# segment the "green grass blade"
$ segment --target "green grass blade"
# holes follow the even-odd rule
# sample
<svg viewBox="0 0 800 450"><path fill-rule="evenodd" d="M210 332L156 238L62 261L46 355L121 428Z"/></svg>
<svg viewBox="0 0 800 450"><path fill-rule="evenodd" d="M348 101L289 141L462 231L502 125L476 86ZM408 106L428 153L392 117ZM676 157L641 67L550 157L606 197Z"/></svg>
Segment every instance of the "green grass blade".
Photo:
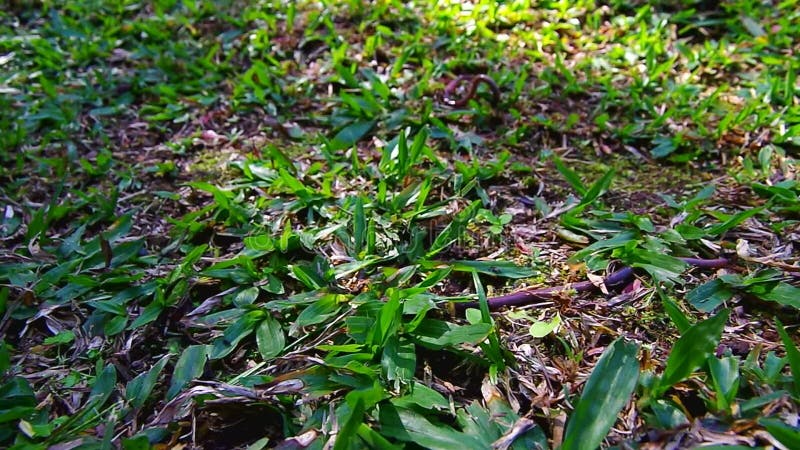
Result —
<svg viewBox="0 0 800 450"><path fill-rule="evenodd" d="M367 232L367 222L365 214L363 197L358 196L355 201L353 216L353 246L354 256L358 257L364 248L367 238L366 234Z"/></svg>
<svg viewBox="0 0 800 450"><path fill-rule="evenodd" d="M561 159L554 155L553 161L557 169L575 191L582 197L586 194L587 190L579 175L569 167L565 165Z"/></svg>
<svg viewBox="0 0 800 450"><path fill-rule="evenodd" d="M655 390L657 398L673 385L685 379L705 363L706 359L713 354L720 340L723 328L731 312L726 309L715 316L692 326L678 339L667 360L664 372Z"/></svg>
<svg viewBox="0 0 800 450"><path fill-rule="evenodd" d="M366 135L375 125L377 121L371 120L359 121L345 127L340 131L336 135L329 144L329 150L333 152L334 151L342 150L352 146Z"/></svg>
<svg viewBox="0 0 800 450"><path fill-rule="evenodd" d="M169 355L165 355L148 371L137 376L128 383L125 390L125 396L133 408L138 408L144 405L152 390L155 386L159 376L169 360Z"/></svg>
<svg viewBox="0 0 800 450"><path fill-rule="evenodd" d="M732 297L734 293L731 288L718 279L714 279L697 287L688 293L687 292L686 298L692 306L703 312L710 312Z"/></svg>
<svg viewBox="0 0 800 450"><path fill-rule="evenodd" d="M435 424L430 421L420 414L412 410L386 405L381 407L380 412L381 434L406 442L412 442L423 448L434 450L449 450L462 448L477 449L481 448L480 441L473 437L444 425Z"/></svg>
<svg viewBox="0 0 800 450"><path fill-rule="evenodd" d="M785 347L786 355L787 359L788 359L793 381L793 386L792 393L796 398L800 398L800 352L785 329L782 323L779 319L776 319L776 327L778 332Z"/></svg>
<svg viewBox="0 0 800 450"><path fill-rule="evenodd" d="M637 360L638 345L630 343L621 338L610 345L604 352L586 383L582 394L568 422L562 450L582 450L598 448L617 418L617 414L629 400L638 380L639 372L639 364Z"/></svg>
<svg viewBox="0 0 800 450"><path fill-rule="evenodd" d="M488 336L489 345L482 346L488 357L500 370L505 369L505 363L496 328ZM489 310L487 297L478 272L473 270L472 275L476 291L478 295L481 314L481 322L485 324L494 326Z"/></svg>
<svg viewBox="0 0 800 450"><path fill-rule="evenodd" d="M468 224L476 215L481 204L480 200L476 200L469 205L462 211L455 216L453 220L436 238L427 253L427 257L429 258L443 250L462 236L465 231Z"/></svg>
<svg viewBox="0 0 800 450"><path fill-rule="evenodd" d="M167 399L169 400L175 397L188 383L202 374L207 360L208 349L206 345L193 345L188 347L183 351L176 364L173 373L170 387L167 393Z"/></svg>
<svg viewBox="0 0 800 450"><path fill-rule="evenodd" d="M256 338L258 350L264 360L269 360L280 354L283 350L285 346L285 336L282 328L280 322L268 314L263 321L259 325L256 330Z"/></svg>
<svg viewBox="0 0 800 450"><path fill-rule="evenodd" d="M580 204L582 206L591 204L593 202L607 191L614 177L615 173L614 169L610 169L587 190L582 197Z"/></svg>
<svg viewBox="0 0 800 450"><path fill-rule="evenodd" d="M790 426L780 420L771 418L763 418L759 420L759 424L765 427L769 433L788 449L800 449L800 430Z"/></svg>
<svg viewBox="0 0 800 450"><path fill-rule="evenodd" d="M681 310L676 302L657 284L656 288L660 298L661 298L663 308L680 333L683 334L690 328L692 324L686 316Z"/></svg>

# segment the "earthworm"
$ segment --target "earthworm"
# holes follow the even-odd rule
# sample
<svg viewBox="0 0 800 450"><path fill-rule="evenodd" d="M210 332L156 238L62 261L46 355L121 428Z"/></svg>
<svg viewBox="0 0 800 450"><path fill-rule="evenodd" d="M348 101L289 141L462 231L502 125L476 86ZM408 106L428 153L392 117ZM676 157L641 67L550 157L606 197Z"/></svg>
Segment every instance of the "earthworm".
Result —
<svg viewBox="0 0 800 450"><path fill-rule="evenodd" d="M537 301L546 301L552 299L556 294L567 291L586 292L597 290L598 286L590 281L581 282L568 284L561 286L519 291L505 295L487 299L489 308L495 310L503 307L524 305ZM619 288L630 280L634 274L634 269L630 267L625 267L609 275L602 281L607 288ZM726 267L731 261L726 258L707 259L695 258L678 258L686 263L695 267L708 269ZM462 311L467 308L478 307L480 303L474 302L456 303L455 308Z"/></svg>
<svg viewBox="0 0 800 450"><path fill-rule="evenodd" d="M463 107L467 105L470 99L474 98L476 94L478 86L483 83L490 88L492 96L491 105L497 105L500 98L500 91L495 81L487 75L479 74L481 75L461 75L452 80L445 87L443 99L444 103L452 107ZM458 100L454 99L458 87L468 80L469 86L465 95Z"/></svg>

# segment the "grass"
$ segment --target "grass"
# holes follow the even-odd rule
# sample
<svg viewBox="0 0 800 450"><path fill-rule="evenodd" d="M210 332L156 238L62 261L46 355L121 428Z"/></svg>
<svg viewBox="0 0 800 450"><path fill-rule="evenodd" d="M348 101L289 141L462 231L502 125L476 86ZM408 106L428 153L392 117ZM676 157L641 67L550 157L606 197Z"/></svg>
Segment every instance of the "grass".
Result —
<svg viewBox="0 0 800 450"><path fill-rule="evenodd" d="M12 2L0 14L0 240L0 446L11 448L322 448L624 448L736 444L747 447L800 448L797 311L800 306L797 156L800 143L797 2L616 2L393 2L212 2L74 0L67 2ZM442 92L451 78L482 73L496 81L503 95L496 106L484 85L463 109L444 106ZM567 285L567 289L526 306L490 310L498 297L515 291ZM635 268L637 277L619 289L577 292L568 286L589 279L596 283L623 265ZM724 269L699 271L680 258L731 258Z"/></svg>

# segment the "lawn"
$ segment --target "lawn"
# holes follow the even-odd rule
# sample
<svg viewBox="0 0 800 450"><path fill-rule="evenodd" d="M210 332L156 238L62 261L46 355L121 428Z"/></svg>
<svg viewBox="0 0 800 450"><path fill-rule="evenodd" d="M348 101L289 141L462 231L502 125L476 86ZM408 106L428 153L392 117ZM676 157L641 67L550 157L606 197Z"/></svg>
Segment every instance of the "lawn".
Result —
<svg viewBox="0 0 800 450"><path fill-rule="evenodd" d="M490 449L800 448L800 181L798 175L800 148L800 4L796 1L706 0L618 1L452 1L8 0L0 15L0 448L24 449Z"/></svg>

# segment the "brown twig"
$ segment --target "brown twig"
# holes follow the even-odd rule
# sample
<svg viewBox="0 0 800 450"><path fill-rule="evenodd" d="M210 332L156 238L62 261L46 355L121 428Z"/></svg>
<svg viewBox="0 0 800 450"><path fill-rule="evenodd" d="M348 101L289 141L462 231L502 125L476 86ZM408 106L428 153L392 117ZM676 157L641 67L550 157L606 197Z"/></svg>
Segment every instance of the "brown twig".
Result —
<svg viewBox="0 0 800 450"><path fill-rule="evenodd" d="M491 91L492 95L491 105L498 105L500 98L500 92L499 88L494 80L488 76L482 75L462 75L449 82L445 88L443 99L444 103L452 107L463 107L467 105L470 99L474 98L476 94L478 86L483 83L487 85ZM456 91L464 82L469 82L468 90L464 96L457 100L455 98Z"/></svg>
<svg viewBox="0 0 800 450"><path fill-rule="evenodd" d="M525 305L537 301L546 301L552 299L556 294L567 291L573 291L577 293L594 291L600 288L590 280L576 283L572 283L561 286L529 290L524 290L501 296L489 298L487 302L490 309L494 310L504 307ZM602 283L608 288L618 288L630 281L634 275L634 269L630 267L625 267L607 276ZM708 269L725 267L730 264L730 260L726 258L707 259L695 258L678 258L686 263L695 267ZM460 311L479 306L478 302L455 303L455 308Z"/></svg>

